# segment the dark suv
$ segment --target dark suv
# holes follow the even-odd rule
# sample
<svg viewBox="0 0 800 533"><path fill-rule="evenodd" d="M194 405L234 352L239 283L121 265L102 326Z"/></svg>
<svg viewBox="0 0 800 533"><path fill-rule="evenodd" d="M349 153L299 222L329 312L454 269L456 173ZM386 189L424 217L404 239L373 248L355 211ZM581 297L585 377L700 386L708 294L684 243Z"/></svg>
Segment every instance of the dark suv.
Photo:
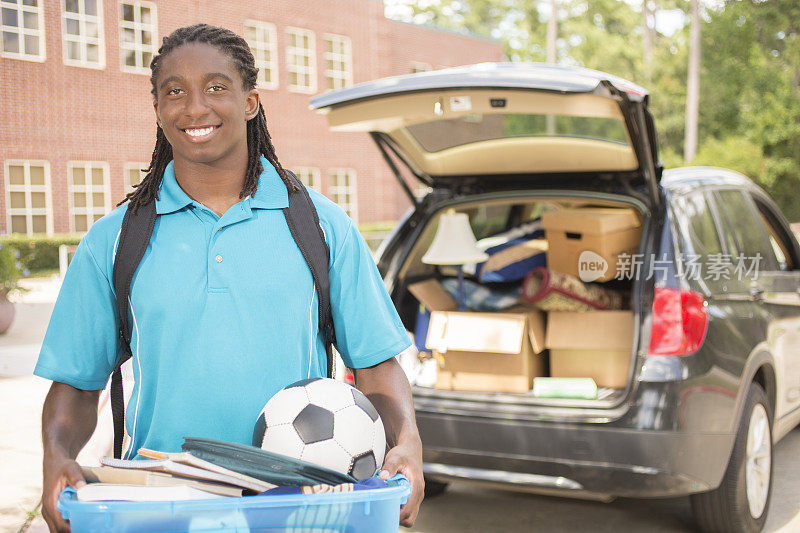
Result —
<svg viewBox="0 0 800 533"><path fill-rule="evenodd" d="M739 173L717 168L683 168L662 172L647 92L636 85L596 71L537 65L482 64L375 81L318 96L311 104L326 113L333 130L369 132L414 205L380 249L377 263L406 328L414 333L419 305L407 287L417 280L443 277L443 269L421 262L445 209L466 213L479 241L532 219L546 210L579 207L627 207L641 216L640 267L633 279L617 281L616 287L629 295L633 327L627 385L591 399L541 398L529 393L475 392L443 390L417 384L413 388L418 425L423 442L427 494L443 490L450 479L467 479L534 490L610 496L657 497L690 494L697 521L706 530L758 531L766 520L771 488L772 445L800 422L800 249L784 218L765 192ZM415 196L405 177L411 175L430 190Z"/></svg>

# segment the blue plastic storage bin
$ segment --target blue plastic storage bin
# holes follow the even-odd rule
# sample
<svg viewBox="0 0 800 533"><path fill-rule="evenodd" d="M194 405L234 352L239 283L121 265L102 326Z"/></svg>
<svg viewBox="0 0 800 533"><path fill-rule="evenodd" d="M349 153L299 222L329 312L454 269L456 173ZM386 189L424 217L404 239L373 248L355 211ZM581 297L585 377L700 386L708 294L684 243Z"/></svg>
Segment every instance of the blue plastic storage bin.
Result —
<svg viewBox="0 0 800 533"><path fill-rule="evenodd" d="M389 487L349 492L306 495L269 495L169 502L79 502L73 489L64 490L59 498L58 509L64 518L69 520L73 533L108 531L119 532L208 532L245 533L285 531L295 533L378 533L398 531L400 506L406 502L411 491L408 480L399 474L389 480Z"/></svg>

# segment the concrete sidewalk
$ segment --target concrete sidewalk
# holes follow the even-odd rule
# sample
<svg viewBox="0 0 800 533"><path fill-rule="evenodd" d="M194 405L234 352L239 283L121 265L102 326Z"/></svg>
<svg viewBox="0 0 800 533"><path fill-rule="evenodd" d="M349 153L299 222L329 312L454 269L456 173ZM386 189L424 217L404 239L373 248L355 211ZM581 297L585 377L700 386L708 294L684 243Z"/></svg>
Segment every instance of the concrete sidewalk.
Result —
<svg viewBox="0 0 800 533"><path fill-rule="evenodd" d="M15 302L16 312L15 320L8 332L0 337L0 403L3 407L0 411L0 507L0 531L18 532L26 522L30 513L36 508L41 496L41 408L51 382L32 375L44 335L60 285L60 278L22 280L29 292L12 294L10 299ZM40 517L27 531L47 531Z"/></svg>

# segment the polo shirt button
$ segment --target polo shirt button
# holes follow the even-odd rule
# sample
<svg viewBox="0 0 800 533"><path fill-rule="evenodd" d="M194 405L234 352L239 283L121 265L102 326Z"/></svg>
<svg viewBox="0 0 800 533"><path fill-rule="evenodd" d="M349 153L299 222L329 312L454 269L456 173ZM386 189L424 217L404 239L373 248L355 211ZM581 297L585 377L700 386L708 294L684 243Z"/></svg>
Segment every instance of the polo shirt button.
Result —
<svg viewBox="0 0 800 533"><path fill-rule="evenodd" d="M215 256L215 260L217 263L221 263L223 261L223 257L219 254Z"/></svg>

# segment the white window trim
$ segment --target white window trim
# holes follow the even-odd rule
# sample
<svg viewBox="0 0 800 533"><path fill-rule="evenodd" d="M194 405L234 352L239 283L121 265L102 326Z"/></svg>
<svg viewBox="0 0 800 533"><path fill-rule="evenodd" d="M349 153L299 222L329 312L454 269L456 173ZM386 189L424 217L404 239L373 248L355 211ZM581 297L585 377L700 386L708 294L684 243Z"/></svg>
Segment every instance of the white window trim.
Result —
<svg viewBox="0 0 800 533"><path fill-rule="evenodd" d="M2 21L0 18L0 39L2 39L2 31L12 31L16 33L20 36L20 47L24 49L24 37L26 34L31 35L38 35L40 54L36 55L19 52L7 52L0 49L0 57L12 59L16 59L37 62L44 62L46 59L46 40L44 37L45 32L43 15L44 9L44 5L34 6L28 6L22 5L22 0L17 0L18 19L19 27L8 26L2 25ZM38 30L25 29L22 14L24 11L31 12L38 12ZM9 8L6 4L4 7Z"/></svg>
<svg viewBox="0 0 800 533"><path fill-rule="evenodd" d="M97 0L97 4L98 12L97 16L85 15L79 15L79 22L81 29L81 33L78 39L85 52L87 41L85 26L87 17L95 18L98 25L98 51L99 63L90 62L84 59L77 60L68 58L68 41L66 29L68 17L64 0L59 0L61 5L61 12L63 60L65 65L100 70L104 70L106 65L105 50L104 25L103 10L103 0ZM81 6L84 6L84 0L78 0ZM69 18L74 18L72 12Z"/></svg>
<svg viewBox="0 0 800 533"><path fill-rule="evenodd" d="M344 65L345 71L331 70L326 68L325 73L326 82L330 79L338 79L343 80L343 84L341 88L348 87L353 85L353 67L352 44L351 39L347 36L335 34L323 34L324 40L329 40L333 42L340 41L344 46L344 53L332 52L324 51L324 58L327 68L327 59L340 60Z"/></svg>
<svg viewBox="0 0 800 533"><path fill-rule="evenodd" d="M143 174L142 169L146 169L149 167L149 163L142 162L140 163L132 162L128 162L124 164L123 184L124 182L124 193L127 194L135 190L132 185L129 174L131 170L137 170ZM144 178L144 175L141 176Z"/></svg>
<svg viewBox="0 0 800 533"><path fill-rule="evenodd" d="M297 166L292 168L295 173L301 181L305 184L300 174L307 174L312 176L313 184L311 188L317 192L321 192L321 170L317 167Z"/></svg>
<svg viewBox="0 0 800 533"><path fill-rule="evenodd" d="M111 209L110 180L109 163L100 161L68 161L67 166L68 199L69 211L69 223L70 231L76 233L74 218L77 215L82 215L87 217L87 232L94 222L94 216L99 213L100 206L93 205L93 198L92 194L97 186L91 183L91 168L95 167L99 167L103 169L103 182L104 204L102 207L103 215L109 213ZM86 184L81 186L77 186L73 184L72 170L75 168L83 168L85 173ZM86 194L87 206L78 208L74 206L74 192L80 192Z"/></svg>
<svg viewBox="0 0 800 533"><path fill-rule="evenodd" d="M32 215L44 215L46 219L46 233L50 236L53 232L53 226L52 205L49 162L45 160L6 160L4 165L5 181L5 189L7 233L11 234L11 215L26 215L27 236L33 236ZM30 181L30 166L42 166L44 169L45 185L31 186ZM25 183L21 185L10 185L10 166L24 166ZM26 208L10 208L10 192L24 192L26 196ZM45 192L45 208L32 208L31 192Z"/></svg>
<svg viewBox="0 0 800 533"><path fill-rule="evenodd" d="M288 88L289 92L294 92L308 94L314 94L317 90L316 57L316 47L315 34L313 30L295 27L287 26L285 30L287 39L286 54L287 72L292 73L304 73L306 68L295 65L294 60L296 57L296 50L306 50L288 45L288 35L293 32L302 35L308 34L309 39L309 46L308 50L309 56L309 63L308 70L310 86L300 86L289 83Z"/></svg>
<svg viewBox="0 0 800 533"><path fill-rule="evenodd" d="M414 73L427 72L433 70L431 64L426 62L416 61L412 61L411 66L411 72Z"/></svg>
<svg viewBox="0 0 800 533"><path fill-rule="evenodd" d="M121 71L125 72L145 75L150 76L151 72L148 64L141 67L132 67L125 64L125 58L124 53L132 49L138 56L149 51L154 57L157 53L158 47L158 28L157 7L155 3L143 0L119 0L119 39L120 65ZM122 4L129 4L134 6L134 10L140 14L141 7L146 7L150 9L152 18L152 23L148 25L138 22L131 22L122 20ZM152 32L151 45L145 45L140 42L128 43L123 43L123 28L134 29L135 39L140 39L140 31L143 30Z"/></svg>
<svg viewBox="0 0 800 533"><path fill-rule="evenodd" d="M277 33L276 24L248 19L243 23L247 26L252 26L258 30L264 30L268 31L270 38L268 42L258 40L256 43L249 43L252 49L254 44L256 44L269 47L271 60L268 65L272 74L271 76L272 82L267 83L258 78L257 87L260 88L274 90L278 88L279 72ZM259 75L265 67L259 61L258 57L254 52L254 57L256 61L256 65L259 69Z"/></svg>
<svg viewBox="0 0 800 533"><path fill-rule="evenodd" d="M357 174L354 168L335 167L328 170L330 179L330 183L328 188L330 197L334 202L345 210L353 221L357 223L358 206L357 199ZM346 173L350 174L350 186L337 185L337 178L341 173ZM350 203L344 205L338 202L337 197L340 194L349 194L350 198Z"/></svg>

